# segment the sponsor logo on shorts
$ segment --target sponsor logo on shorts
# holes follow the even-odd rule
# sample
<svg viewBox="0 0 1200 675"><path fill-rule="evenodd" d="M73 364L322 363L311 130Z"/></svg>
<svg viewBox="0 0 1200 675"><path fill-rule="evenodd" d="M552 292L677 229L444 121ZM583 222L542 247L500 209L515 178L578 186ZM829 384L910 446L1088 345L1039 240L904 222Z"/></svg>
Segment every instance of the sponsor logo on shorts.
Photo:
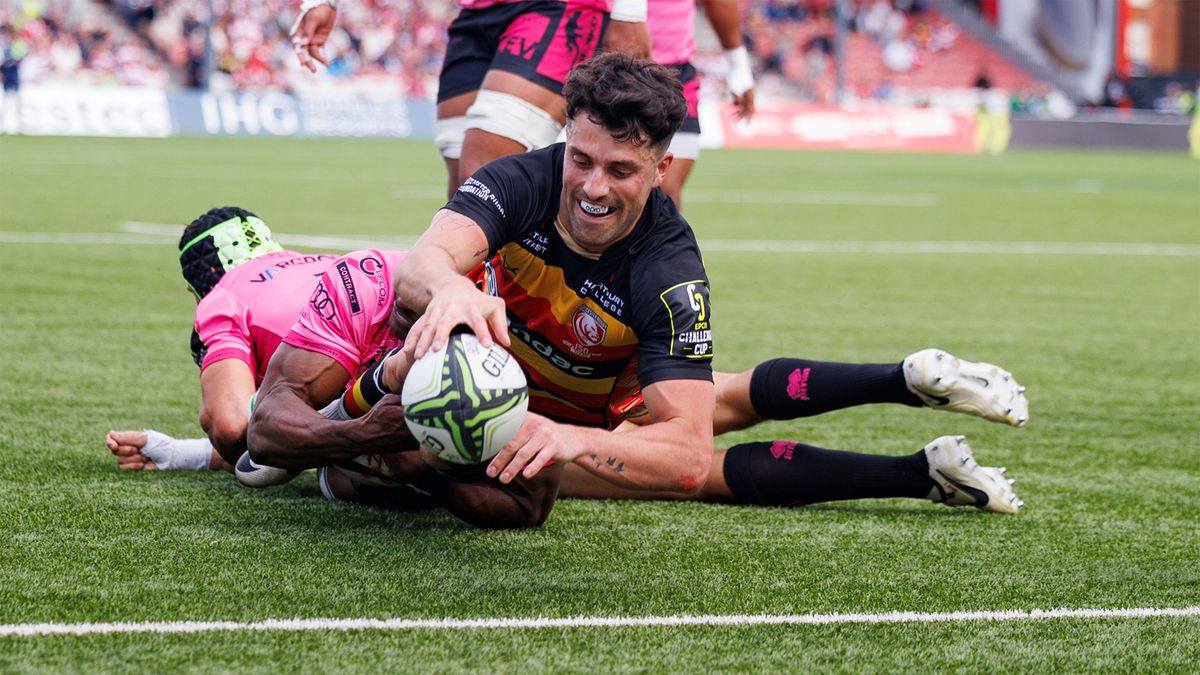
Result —
<svg viewBox="0 0 1200 675"><path fill-rule="evenodd" d="M528 61L534 59L551 19L547 16L535 13L527 13L516 18L505 31L499 40L498 51L518 57Z"/></svg>

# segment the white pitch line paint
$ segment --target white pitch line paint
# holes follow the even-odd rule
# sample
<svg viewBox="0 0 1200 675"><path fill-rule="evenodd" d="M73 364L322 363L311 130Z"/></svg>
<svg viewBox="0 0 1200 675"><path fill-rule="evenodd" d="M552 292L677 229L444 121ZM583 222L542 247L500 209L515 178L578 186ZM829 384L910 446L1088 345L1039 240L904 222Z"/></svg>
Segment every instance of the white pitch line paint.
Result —
<svg viewBox="0 0 1200 675"><path fill-rule="evenodd" d="M937 205L940 200L937 194L914 192L861 192L827 191L765 190L690 190L685 195L685 201L690 202L717 203L735 203L829 205L862 206L908 207L928 207Z"/></svg>
<svg viewBox="0 0 1200 675"><path fill-rule="evenodd" d="M374 235L358 234L344 236L292 234L274 232L273 236L280 243L285 245L338 250L352 250L384 246L404 248L415 242L416 237L383 237ZM177 240L182 229L180 225L135 221L124 221L119 225L123 231L136 234L157 235Z"/></svg>
<svg viewBox="0 0 1200 675"><path fill-rule="evenodd" d="M1200 244L1159 243L998 241L871 241L809 240L701 240L700 245L703 252L804 253L809 253L958 254L1049 255L1125 256L1176 256L1189 257L1200 256Z"/></svg>
<svg viewBox="0 0 1200 675"><path fill-rule="evenodd" d="M0 625L0 636L77 635L93 634L235 632L273 631L384 630L394 631L433 630L590 628L677 626L731 626L938 623L969 621L1031 621L1061 619L1092 619L1189 618L1200 617L1200 606L1176 608L1139 608L964 611L938 613L926 612L850 613L768 615L731 615L607 617L436 619L274 619L255 622L216 621L142 622L138 623L16 624Z"/></svg>
<svg viewBox="0 0 1200 675"><path fill-rule="evenodd" d="M924 207L935 206L940 200L938 195L926 192L817 191L785 190L730 190L689 188L684 195L687 202L719 203L751 203L781 205L794 205L880 206L889 207ZM420 186L394 188L390 194L396 199L445 199L445 189Z"/></svg>
<svg viewBox="0 0 1200 675"><path fill-rule="evenodd" d="M1109 256L1144 257L1200 257L1200 244L1162 243L992 241L931 241L747 240L704 239L699 243L705 253L773 253L796 254L814 253L845 254L959 254ZM127 221L121 224L124 233L102 233L0 232L0 243L44 245L70 244L83 245L162 245L176 243L181 226ZM283 245L346 251L365 248L407 248L415 241L414 237L383 236L364 234L335 236L276 233L276 239Z"/></svg>

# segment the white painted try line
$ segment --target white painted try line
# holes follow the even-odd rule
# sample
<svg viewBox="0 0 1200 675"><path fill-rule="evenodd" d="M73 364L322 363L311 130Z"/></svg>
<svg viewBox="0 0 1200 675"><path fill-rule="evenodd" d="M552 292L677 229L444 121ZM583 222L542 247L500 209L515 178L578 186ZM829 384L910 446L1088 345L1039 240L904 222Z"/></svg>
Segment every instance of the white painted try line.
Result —
<svg viewBox="0 0 1200 675"><path fill-rule="evenodd" d="M275 619L252 622L214 621L145 622L135 623L82 623L0 624L0 636L75 635L141 633L170 633L283 631L376 630L402 631L423 630L594 628L674 626L728 626L941 623L968 621L1018 621L1064 619L1149 618L1157 617L1176 618L1200 617L1200 606L1176 608L1139 608L964 611L936 613L931 612L844 613L767 615L698 615L605 617L434 619Z"/></svg>
<svg viewBox="0 0 1200 675"><path fill-rule="evenodd" d="M700 240L700 248L705 252L802 253L954 254L1052 255L1117 256L1150 256L1191 257L1200 256L1200 244L1116 242L986 241L872 241L850 240Z"/></svg>
<svg viewBox="0 0 1200 675"><path fill-rule="evenodd" d="M1200 244L1120 242L940 241L789 240L747 240L705 239L700 241L701 250L713 253L776 253L793 254L816 253L869 254L958 254L1035 255L1200 257ZM53 245L58 244L95 245L155 245L174 244L182 227L178 225L128 221L121 223L122 233L0 232L0 243ZM415 241L414 237L367 235L300 235L276 233L275 238L283 245L346 251L367 248L407 248Z"/></svg>
<svg viewBox="0 0 1200 675"><path fill-rule="evenodd" d="M929 207L937 205L940 201L939 195L927 192L820 191L816 190L722 189L688 188L684 195L685 202L785 205L877 206L886 207ZM396 199L445 199L445 189L423 186L395 187L390 193Z"/></svg>

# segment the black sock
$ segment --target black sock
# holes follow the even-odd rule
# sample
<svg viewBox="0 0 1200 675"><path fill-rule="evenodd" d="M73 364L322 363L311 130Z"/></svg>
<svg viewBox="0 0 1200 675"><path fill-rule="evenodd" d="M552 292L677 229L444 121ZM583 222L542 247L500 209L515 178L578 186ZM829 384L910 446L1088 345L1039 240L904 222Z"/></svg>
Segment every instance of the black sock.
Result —
<svg viewBox="0 0 1200 675"><path fill-rule="evenodd" d="M753 373L750 388L751 403L756 413L764 419L787 420L816 415L853 406L874 403L896 403L919 407L924 404L906 388L902 364L852 364L781 358L765 362L756 367Z"/></svg>
<svg viewBox="0 0 1200 675"><path fill-rule="evenodd" d="M724 477L736 503L759 505L801 505L848 499L901 497L926 498L936 485L928 473L928 463L923 451L907 456L893 457L823 449L788 441L744 443L727 449L724 462Z"/></svg>

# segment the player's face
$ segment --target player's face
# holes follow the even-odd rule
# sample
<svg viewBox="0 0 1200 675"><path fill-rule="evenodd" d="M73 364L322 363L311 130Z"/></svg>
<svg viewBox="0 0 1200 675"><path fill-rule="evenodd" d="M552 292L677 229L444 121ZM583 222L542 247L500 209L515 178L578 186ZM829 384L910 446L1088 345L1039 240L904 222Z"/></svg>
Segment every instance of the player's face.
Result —
<svg viewBox="0 0 1200 675"><path fill-rule="evenodd" d="M560 224L577 246L590 253L599 254L631 232L641 215L652 189L660 185L671 162L672 156L646 144L638 145L630 141L619 142L603 127L591 121L585 113L579 113L567 126L562 192L559 214Z"/></svg>

